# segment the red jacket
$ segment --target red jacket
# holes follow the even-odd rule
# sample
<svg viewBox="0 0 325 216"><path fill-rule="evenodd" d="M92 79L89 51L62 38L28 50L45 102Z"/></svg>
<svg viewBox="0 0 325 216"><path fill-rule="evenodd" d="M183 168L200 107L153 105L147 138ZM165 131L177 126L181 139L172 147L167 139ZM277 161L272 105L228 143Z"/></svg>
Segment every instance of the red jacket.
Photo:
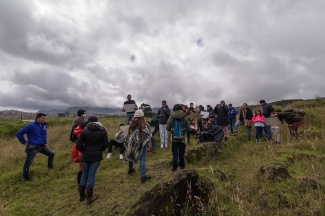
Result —
<svg viewBox="0 0 325 216"><path fill-rule="evenodd" d="M82 154L82 152L78 151L76 148L76 144L75 144L70 148L72 149L70 149L73 162L79 163L79 170L82 171L82 165L80 161L80 158ZM80 134L83 129L82 129L79 124L74 130L74 135L75 133L76 138L79 138Z"/></svg>
<svg viewBox="0 0 325 216"><path fill-rule="evenodd" d="M252 119L252 121L253 123L260 122L265 124L265 119L264 121L265 117L262 115L254 115Z"/></svg>

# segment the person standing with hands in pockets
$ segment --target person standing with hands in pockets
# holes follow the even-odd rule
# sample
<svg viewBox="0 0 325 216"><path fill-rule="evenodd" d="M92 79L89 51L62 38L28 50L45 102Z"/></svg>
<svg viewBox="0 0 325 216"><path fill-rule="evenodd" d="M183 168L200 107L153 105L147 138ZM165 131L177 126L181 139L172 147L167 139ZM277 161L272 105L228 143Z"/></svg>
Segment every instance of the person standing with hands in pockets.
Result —
<svg viewBox="0 0 325 216"><path fill-rule="evenodd" d="M166 127L167 121L171 113L171 111L168 106L166 101L164 99L162 102L162 107L158 110L157 117L159 120L159 124L160 138L161 148L165 147L163 146L167 147L168 141L168 133Z"/></svg>

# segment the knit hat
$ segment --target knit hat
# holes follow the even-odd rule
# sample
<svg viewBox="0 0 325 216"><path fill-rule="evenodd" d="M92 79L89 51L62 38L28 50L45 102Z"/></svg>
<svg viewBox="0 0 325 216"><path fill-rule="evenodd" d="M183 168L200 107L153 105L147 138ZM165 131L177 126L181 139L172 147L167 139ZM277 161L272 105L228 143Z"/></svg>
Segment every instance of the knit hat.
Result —
<svg viewBox="0 0 325 216"><path fill-rule="evenodd" d="M88 119L89 122L98 122L98 118L94 116L90 116Z"/></svg>
<svg viewBox="0 0 325 216"><path fill-rule="evenodd" d="M144 117L144 114L142 110L136 110L135 113L134 117Z"/></svg>

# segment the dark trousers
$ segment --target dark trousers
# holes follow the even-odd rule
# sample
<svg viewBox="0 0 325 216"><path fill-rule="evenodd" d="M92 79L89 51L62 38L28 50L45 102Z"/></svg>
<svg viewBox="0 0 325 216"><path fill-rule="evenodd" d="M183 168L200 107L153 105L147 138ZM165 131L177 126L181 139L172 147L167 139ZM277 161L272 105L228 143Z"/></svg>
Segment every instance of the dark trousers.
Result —
<svg viewBox="0 0 325 216"><path fill-rule="evenodd" d="M172 146L173 160L173 169L176 170L178 166L178 159L180 164L180 166L182 170L185 166L185 160L184 158L185 154L186 144L182 142L172 142Z"/></svg>
<svg viewBox="0 0 325 216"><path fill-rule="evenodd" d="M115 140L110 140L108 149L108 153L112 153L112 147L113 145L120 148L120 154L123 154L125 150L124 143L119 143Z"/></svg>
<svg viewBox="0 0 325 216"><path fill-rule="evenodd" d="M255 126L256 137L257 141L258 139L262 139L262 135L264 128L265 127Z"/></svg>
<svg viewBox="0 0 325 216"><path fill-rule="evenodd" d="M217 141L213 138L214 137L209 134L204 133L203 136L204 141L208 142L211 141Z"/></svg>

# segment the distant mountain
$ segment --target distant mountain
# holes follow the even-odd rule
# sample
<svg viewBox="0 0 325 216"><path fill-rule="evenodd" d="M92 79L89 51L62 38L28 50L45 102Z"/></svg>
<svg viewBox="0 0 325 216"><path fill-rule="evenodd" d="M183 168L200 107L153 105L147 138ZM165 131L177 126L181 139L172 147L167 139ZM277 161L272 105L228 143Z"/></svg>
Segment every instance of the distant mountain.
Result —
<svg viewBox="0 0 325 216"><path fill-rule="evenodd" d="M82 109L86 110L87 113L92 114L106 114L121 113L121 108L110 108L92 107L80 107L74 106L76 107L70 107L64 110L53 109L49 110L39 110L38 113L41 112L41 113L50 114L54 115L60 113L64 113L68 111L71 114L77 114L78 109ZM157 112L159 108L152 108L152 111L156 113L158 113Z"/></svg>

